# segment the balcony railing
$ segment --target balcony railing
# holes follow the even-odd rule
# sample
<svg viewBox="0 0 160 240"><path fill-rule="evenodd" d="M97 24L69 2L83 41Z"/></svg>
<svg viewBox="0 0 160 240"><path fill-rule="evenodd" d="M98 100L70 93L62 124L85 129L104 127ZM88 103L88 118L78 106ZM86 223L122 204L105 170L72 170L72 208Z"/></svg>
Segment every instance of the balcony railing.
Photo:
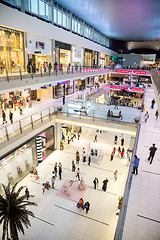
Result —
<svg viewBox="0 0 160 240"><path fill-rule="evenodd" d="M55 69L51 69L48 67L44 67L40 66L39 68L35 68L37 67L33 65L29 65L28 67L27 65L27 71L22 71L22 70L20 66L9 69L7 67L3 66L3 68L1 65L0 74L0 81L9 81L18 79L22 80L27 78L31 78L33 79L39 77L44 77L49 76L49 77L53 76L62 75L72 74L79 73L98 72L100 72L106 70L110 71L109 69L105 69L93 67L89 67L73 66L63 67L57 66L53 68Z"/></svg>

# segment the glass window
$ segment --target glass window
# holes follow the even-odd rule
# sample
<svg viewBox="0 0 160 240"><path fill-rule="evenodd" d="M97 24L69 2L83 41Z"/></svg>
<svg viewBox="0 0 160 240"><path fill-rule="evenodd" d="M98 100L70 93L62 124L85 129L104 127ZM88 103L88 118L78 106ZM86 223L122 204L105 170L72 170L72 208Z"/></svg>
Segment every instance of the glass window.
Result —
<svg viewBox="0 0 160 240"><path fill-rule="evenodd" d="M62 25L62 14L60 10L58 8L58 24L61 25Z"/></svg>
<svg viewBox="0 0 160 240"><path fill-rule="evenodd" d="M67 25L67 18L65 13L63 13L63 25L66 29Z"/></svg>
<svg viewBox="0 0 160 240"><path fill-rule="evenodd" d="M9 1L4 1L6 2L14 5L21 6L21 0L7 0Z"/></svg>
<svg viewBox="0 0 160 240"><path fill-rule="evenodd" d="M57 18L58 13L57 15L57 9L58 8L54 7L54 22L57 23L57 21L58 23Z"/></svg>
<svg viewBox="0 0 160 240"><path fill-rule="evenodd" d="M31 9L28 9L32 12L38 14L38 1L36 0L31 0Z"/></svg>
<svg viewBox="0 0 160 240"><path fill-rule="evenodd" d="M40 16L45 17L45 2L40 0L39 1L39 15L42 15Z"/></svg>

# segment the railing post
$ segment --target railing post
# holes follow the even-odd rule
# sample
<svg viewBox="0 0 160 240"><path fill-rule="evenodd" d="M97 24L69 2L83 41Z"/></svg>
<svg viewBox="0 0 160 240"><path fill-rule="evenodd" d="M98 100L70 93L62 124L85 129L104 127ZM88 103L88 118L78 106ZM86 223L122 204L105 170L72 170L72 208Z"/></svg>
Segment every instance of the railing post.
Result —
<svg viewBox="0 0 160 240"><path fill-rule="evenodd" d="M49 107L49 117L51 121L51 112Z"/></svg>
<svg viewBox="0 0 160 240"><path fill-rule="evenodd" d="M95 111L93 109L93 122L94 120L94 113Z"/></svg>
<svg viewBox="0 0 160 240"><path fill-rule="evenodd" d="M43 122L42 113L43 112L40 112L41 118L41 122Z"/></svg>
<svg viewBox="0 0 160 240"><path fill-rule="evenodd" d="M22 67L18 66L20 75L20 80L22 80L22 77L21 68Z"/></svg>
<svg viewBox="0 0 160 240"><path fill-rule="evenodd" d="M33 119L31 114L30 118L31 116L31 120L32 130L34 128L33 125Z"/></svg>
<svg viewBox="0 0 160 240"><path fill-rule="evenodd" d="M5 67L7 80L9 83L9 79L7 67Z"/></svg>
<svg viewBox="0 0 160 240"><path fill-rule="evenodd" d="M40 66L40 71L41 77L42 79L42 66Z"/></svg>
<svg viewBox="0 0 160 240"><path fill-rule="evenodd" d="M72 67L72 75L73 73L73 65Z"/></svg>
<svg viewBox="0 0 160 240"><path fill-rule="evenodd" d="M63 74L63 65L61 70L62 72L62 76Z"/></svg>
<svg viewBox="0 0 160 240"><path fill-rule="evenodd" d="M51 69L49 67L49 78L51 74Z"/></svg>
<svg viewBox="0 0 160 240"><path fill-rule="evenodd" d="M19 119L19 126L21 134L22 134L22 130L21 121Z"/></svg>
<svg viewBox="0 0 160 240"><path fill-rule="evenodd" d="M6 138L7 136L7 141L9 141L9 137L7 127L5 125Z"/></svg>
<svg viewBox="0 0 160 240"><path fill-rule="evenodd" d="M31 77L33 80L33 76L32 65L30 66L31 70Z"/></svg>

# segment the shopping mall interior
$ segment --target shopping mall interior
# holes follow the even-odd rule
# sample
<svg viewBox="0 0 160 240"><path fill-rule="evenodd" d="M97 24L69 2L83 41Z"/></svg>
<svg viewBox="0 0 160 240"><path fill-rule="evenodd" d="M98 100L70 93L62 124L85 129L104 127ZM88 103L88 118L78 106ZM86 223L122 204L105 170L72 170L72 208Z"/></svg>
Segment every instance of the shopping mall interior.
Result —
<svg viewBox="0 0 160 240"><path fill-rule="evenodd" d="M126 1L60 0L5 0L0 2L0 234L2 239L13 240L42 240L47 239L66 240L106 240L160 240L160 216L159 199L160 193L160 120L159 116L160 106L160 59L159 16L160 4L159 0L138 2L131 0ZM36 206L29 203L34 202Z"/></svg>

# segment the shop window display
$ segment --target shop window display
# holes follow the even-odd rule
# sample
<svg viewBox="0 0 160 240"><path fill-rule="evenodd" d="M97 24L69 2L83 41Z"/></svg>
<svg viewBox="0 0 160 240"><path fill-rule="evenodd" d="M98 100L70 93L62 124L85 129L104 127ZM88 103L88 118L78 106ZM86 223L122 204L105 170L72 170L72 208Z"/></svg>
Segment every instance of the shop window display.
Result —
<svg viewBox="0 0 160 240"><path fill-rule="evenodd" d="M1 74L5 71L5 67L7 67L8 72L11 73L18 72L20 66L22 71L24 70L24 35L23 33L16 30L0 27L0 72Z"/></svg>
<svg viewBox="0 0 160 240"><path fill-rule="evenodd" d="M85 80L75 80L75 92L77 92L83 90L85 87Z"/></svg>

